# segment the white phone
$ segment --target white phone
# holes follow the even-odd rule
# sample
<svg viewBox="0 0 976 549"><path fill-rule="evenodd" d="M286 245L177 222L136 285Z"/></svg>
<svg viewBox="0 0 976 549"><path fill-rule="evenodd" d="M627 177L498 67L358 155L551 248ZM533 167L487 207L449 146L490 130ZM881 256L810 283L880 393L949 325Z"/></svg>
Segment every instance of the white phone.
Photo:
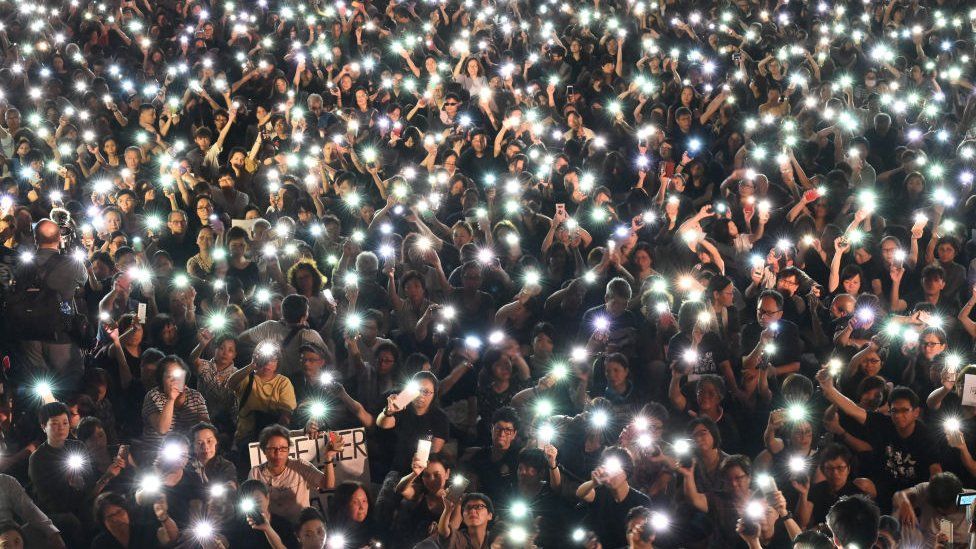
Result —
<svg viewBox="0 0 976 549"><path fill-rule="evenodd" d="M416 455L419 462L421 462L425 468L428 462L432 445L431 439L427 437L418 439Z"/></svg>
<svg viewBox="0 0 976 549"><path fill-rule="evenodd" d="M138 322L143 325L146 323L147 309L147 303L138 303L137 314Z"/></svg>
<svg viewBox="0 0 976 549"><path fill-rule="evenodd" d="M408 383L402 391L395 396L394 401L398 409L402 410L414 400L419 394L419 390L413 383Z"/></svg>
<svg viewBox="0 0 976 549"><path fill-rule="evenodd" d="M951 521L944 519L940 519L939 523L940 533L946 536L947 542L947 546L951 546L954 542L953 537L953 524Z"/></svg>

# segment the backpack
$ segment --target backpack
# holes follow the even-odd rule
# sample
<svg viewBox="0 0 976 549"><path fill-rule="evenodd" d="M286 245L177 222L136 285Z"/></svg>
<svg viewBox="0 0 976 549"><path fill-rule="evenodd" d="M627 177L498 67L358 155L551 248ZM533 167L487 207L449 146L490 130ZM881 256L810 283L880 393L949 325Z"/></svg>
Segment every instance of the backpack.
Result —
<svg viewBox="0 0 976 549"><path fill-rule="evenodd" d="M69 342L68 333L70 329L71 313L71 304L62 300L60 294L46 284L47 274L56 267L57 258L52 257L48 262L25 273L14 282L13 288L6 300L6 315L7 326L15 337L25 341Z"/></svg>

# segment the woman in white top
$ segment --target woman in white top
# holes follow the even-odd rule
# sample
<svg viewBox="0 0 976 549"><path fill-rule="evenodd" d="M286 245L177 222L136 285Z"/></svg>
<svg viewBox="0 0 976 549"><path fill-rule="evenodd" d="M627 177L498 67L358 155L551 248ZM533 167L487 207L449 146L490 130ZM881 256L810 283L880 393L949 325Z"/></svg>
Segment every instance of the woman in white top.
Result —
<svg viewBox="0 0 976 549"><path fill-rule="evenodd" d="M483 66L477 58L471 57L463 55L455 67L453 73L454 80L472 95L477 95L480 89L487 87L488 83Z"/></svg>

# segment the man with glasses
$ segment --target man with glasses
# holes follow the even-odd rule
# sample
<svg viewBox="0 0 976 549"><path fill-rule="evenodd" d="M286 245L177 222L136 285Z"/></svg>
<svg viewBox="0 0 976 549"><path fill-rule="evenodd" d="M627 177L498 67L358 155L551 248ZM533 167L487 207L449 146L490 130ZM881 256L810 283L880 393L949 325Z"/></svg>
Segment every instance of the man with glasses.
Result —
<svg viewBox="0 0 976 549"><path fill-rule="evenodd" d="M465 494L458 503L446 498L444 502L444 509L437 524L437 535L440 549L454 549L487 548L492 546L494 534L489 528L489 524L493 518L494 508L491 498L481 493L474 492ZM465 528L461 529L462 523Z"/></svg>
<svg viewBox="0 0 976 549"><path fill-rule="evenodd" d="M522 447L518 440L520 421L519 415L514 408L506 406L497 409L492 415L491 442L490 446L469 449L461 458L461 466L465 476L472 481L472 489L481 491L494 500L502 501L515 491L516 484L519 453Z"/></svg>
<svg viewBox="0 0 976 549"><path fill-rule="evenodd" d="M329 443L325 453L325 462L321 471L308 461L297 457L290 457L291 443L291 435L288 429L280 425L272 425L263 429L259 436L259 445L266 459L264 463L251 468L248 478L263 481L269 488L270 512L286 518L293 524L297 523L301 511L309 505L310 489L330 490L335 487L334 461L341 451L341 440L338 444Z"/></svg>
<svg viewBox="0 0 976 549"><path fill-rule="evenodd" d="M165 233L146 247L146 256L151 258L156 249L160 249L169 253L175 265L185 266L187 261L199 251L194 238L188 236L188 223L186 213L181 210L173 210L168 215Z"/></svg>
<svg viewBox="0 0 976 549"><path fill-rule="evenodd" d="M782 376L799 371L800 365L801 342L797 325L783 318L784 297L776 290L764 290L759 296L757 307L757 321L746 325L741 336L741 349L749 350L749 354L743 357L743 367L749 369L763 367L772 367L777 376Z"/></svg>
<svg viewBox="0 0 976 549"><path fill-rule="evenodd" d="M918 420L921 410L918 396L908 387L896 387L890 394L890 416L879 412L869 412L860 407L836 388L829 370L824 368L816 376L825 398L847 416L864 425L871 445L874 450L879 471L875 478L878 489L878 500L883 510L890 510L892 496L896 491L908 488L926 480L931 476L942 471L941 466L937 461L932 438L926 426Z"/></svg>
<svg viewBox="0 0 976 549"><path fill-rule="evenodd" d="M798 498L796 508L796 520L802 528L814 527L824 522L831 506L844 496L863 494L874 497L877 493L873 482L866 478L853 478L853 454L849 448L841 444L831 444L819 452L819 470L825 479L814 484L796 482L793 486L798 488Z"/></svg>

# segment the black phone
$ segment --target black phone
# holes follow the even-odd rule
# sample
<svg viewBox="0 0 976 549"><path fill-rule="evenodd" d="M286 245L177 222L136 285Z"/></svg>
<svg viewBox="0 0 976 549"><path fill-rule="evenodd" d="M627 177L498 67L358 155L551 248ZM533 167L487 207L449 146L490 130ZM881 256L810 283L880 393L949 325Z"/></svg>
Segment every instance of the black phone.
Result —
<svg viewBox="0 0 976 549"><path fill-rule="evenodd" d="M250 512L245 513L245 518L251 518L251 519L255 525L262 525L265 523L265 519L263 515L260 511L255 510Z"/></svg>
<svg viewBox="0 0 976 549"><path fill-rule="evenodd" d="M758 522L752 519L747 518L743 520L743 533L745 536L752 537L759 535L759 526Z"/></svg>
<svg viewBox="0 0 976 549"><path fill-rule="evenodd" d="M966 507L972 504L976 501L976 492L972 492L970 493L963 493L957 494L956 501L957 507Z"/></svg>
<svg viewBox="0 0 976 549"><path fill-rule="evenodd" d="M566 95L568 96L574 94L574 86L572 85L567 85L566 90Z"/></svg>

